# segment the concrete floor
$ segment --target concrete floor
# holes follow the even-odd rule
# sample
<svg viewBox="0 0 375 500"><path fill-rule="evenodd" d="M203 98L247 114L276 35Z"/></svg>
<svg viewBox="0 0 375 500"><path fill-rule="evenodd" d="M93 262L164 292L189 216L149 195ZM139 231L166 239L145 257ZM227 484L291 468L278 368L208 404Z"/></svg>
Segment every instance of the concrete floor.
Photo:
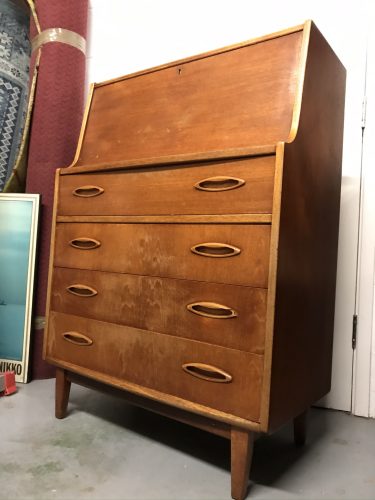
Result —
<svg viewBox="0 0 375 500"><path fill-rule="evenodd" d="M0 498L5 500L16 499L73 499L128 500L132 499L175 500L230 499L229 441L172 421L146 411L127 406L120 399L74 385L71 394L68 419L58 420L54 419L54 380L43 380L21 385L17 394L0 399ZM315 409L310 412L308 442L304 448L298 449L292 444L291 425L270 437L261 437L256 443L248 498L258 499L375 499L375 420L368 420L333 411Z"/></svg>

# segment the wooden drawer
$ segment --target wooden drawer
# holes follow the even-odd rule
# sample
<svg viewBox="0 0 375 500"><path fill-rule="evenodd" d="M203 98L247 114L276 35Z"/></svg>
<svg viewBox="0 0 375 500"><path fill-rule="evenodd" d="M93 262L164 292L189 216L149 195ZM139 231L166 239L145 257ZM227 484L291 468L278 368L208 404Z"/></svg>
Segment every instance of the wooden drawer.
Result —
<svg viewBox="0 0 375 500"><path fill-rule="evenodd" d="M129 171L94 174L64 175L60 176L60 188L58 208L58 215L149 215L206 214L267 213L272 213L273 184L275 156L266 156L232 161L218 162L197 166L144 169Z"/></svg>
<svg viewBox="0 0 375 500"><path fill-rule="evenodd" d="M99 377L103 373L117 379L175 396L228 413L258 422L263 363L263 357L258 355L165 335L54 312L51 311L47 338L46 353L49 360L66 362L76 366L77 371L84 374L86 368L97 372ZM215 367L215 372L201 369L191 363ZM190 374L182 368L186 365L193 372L199 376ZM86 344L79 345L71 342L84 340ZM209 380L197 377L202 376L209 376Z"/></svg>
<svg viewBox="0 0 375 500"><path fill-rule="evenodd" d="M249 285L257 287L267 287L270 237L270 225L259 225L151 224L120 224L58 223L56 230L55 266L154 276L180 278L204 281ZM220 249L208 247L210 242L217 242L221 245L230 245L241 251L235 255L229 246L221 246ZM223 250L231 252L223 257L217 257L217 252ZM194 253L191 249L198 245L198 249L203 255ZM72 244L81 247L76 249Z"/></svg>
<svg viewBox="0 0 375 500"><path fill-rule="evenodd" d="M264 342L267 290L258 288L183 280L123 274L118 274L60 268L54 268L51 301L51 309L57 311L138 328L192 339L223 346L262 354L264 350Z"/></svg>

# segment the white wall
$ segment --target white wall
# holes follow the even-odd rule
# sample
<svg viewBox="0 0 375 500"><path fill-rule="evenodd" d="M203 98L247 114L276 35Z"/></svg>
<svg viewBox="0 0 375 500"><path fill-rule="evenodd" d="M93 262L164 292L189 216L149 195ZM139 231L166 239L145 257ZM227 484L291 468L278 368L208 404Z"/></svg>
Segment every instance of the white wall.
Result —
<svg viewBox="0 0 375 500"><path fill-rule="evenodd" d="M261 2L246 0L90 0L91 20L91 33L88 57L90 58L89 73L89 81L101 81L201 52L234 43L299 24L310 18L315 21L345 65L355 53L359 38L364 37L364 33L355 29L359 25L363 25L364 16L361 7L365 2L358 0L355 9L348 4L343 10L343 0L283 0L265 0Z"/></svg>
<svg viewBox="0 0 375 500"><path fill-rule="evenodd" d="M302 23L305 19L313 19L347 68L347 92L345 126L342 193L336 311L332 391L325 404L332 407L350 411L351 404L352 354L350 340L355 298L357 235L359 208L359 187L361 152L361 118L364 81L367 1L345 2L341 0L283 0L265 0L261 2L246 0L192 0L188 1L168 0L91 0L90 23L91 28L88 57L88 80L97 82L245 40Z"/></svg>
<svg viewBox="0 0 375 500"><path fill-rule="evenodd" d="M375 417L375 271L375 176L373 146L375 135L375 33L373 29L375 21L375 10L370 15L368 21L370 27L369 36L366 90L367 100L366 126L364 130L363 170L362 181L360 241L358 285L358 347L356 352L355 375L355 381L353 395L353 406L356 414ZM372 331L372 337L367 333Z"/></svg>

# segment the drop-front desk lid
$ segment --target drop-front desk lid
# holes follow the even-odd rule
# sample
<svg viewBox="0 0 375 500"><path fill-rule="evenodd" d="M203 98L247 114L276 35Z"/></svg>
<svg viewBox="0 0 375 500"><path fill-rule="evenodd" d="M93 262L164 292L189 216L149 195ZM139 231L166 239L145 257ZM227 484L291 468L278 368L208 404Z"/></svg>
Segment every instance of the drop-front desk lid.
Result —
<svg viewBox="0 0 375 500"><path fill-rule="evenodd" d="M294 139L298 126L303 90L304 76L309 57L309 46L318 30L310 20L305 24L239 44L121 77L116 79L92 85L76 154L72 167L107 168L164 163L255 154L274 153L277 142L290 142Z"/></svg>

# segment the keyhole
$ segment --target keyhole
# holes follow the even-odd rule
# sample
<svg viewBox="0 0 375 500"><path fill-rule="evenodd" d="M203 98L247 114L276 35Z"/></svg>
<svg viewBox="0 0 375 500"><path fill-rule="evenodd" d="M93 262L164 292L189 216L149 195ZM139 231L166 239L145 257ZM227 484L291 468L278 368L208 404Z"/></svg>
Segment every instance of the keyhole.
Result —
<svg viewBox="0 0 375 500"><path fill-rule="evenodd" d="M178 73L180 76L182 72L182 68L178 68Z"/></svg>

